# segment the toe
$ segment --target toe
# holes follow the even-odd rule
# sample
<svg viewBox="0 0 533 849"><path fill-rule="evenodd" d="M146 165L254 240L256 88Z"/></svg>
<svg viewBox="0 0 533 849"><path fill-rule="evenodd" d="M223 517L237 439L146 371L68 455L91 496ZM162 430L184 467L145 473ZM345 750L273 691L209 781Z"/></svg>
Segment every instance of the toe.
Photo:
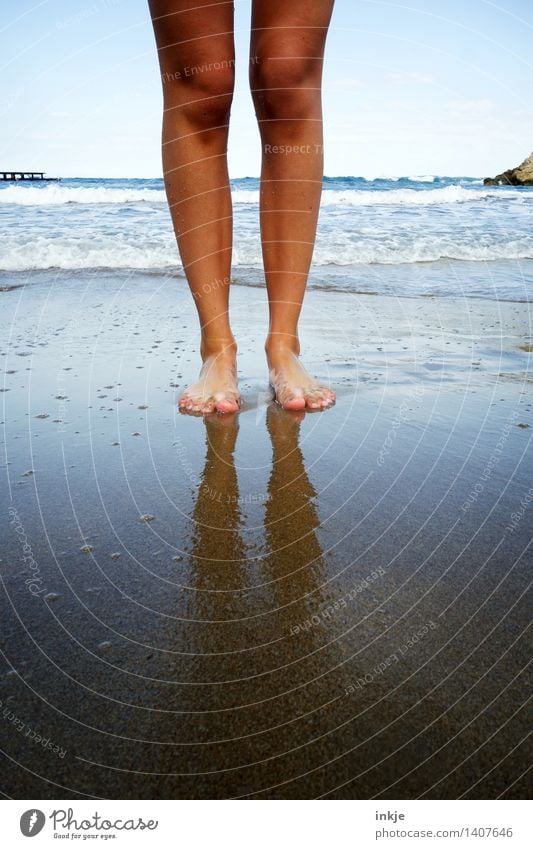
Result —
<svg viewBox="0 0 533 849"><path fill-rule="evenodd" d="M335 401L335 394L330 390L325 387L319 387L307 393L306 394L306 403L309 409L319 410L320 409L324 409L332 405Z"/></svg>
<svg viewBox="0 0 533 849"><path fill-rule="evenodd" d="M226 398L216 402L214 408L217 412L222 413L231 413L236 412L239 408L239 402L235 399Z"/></svg>
<svg viewBox="0 0 533 849"><path fill-rule="evenodd" d="M189 409L192 412L200 414L207 414L213 412L215 409L215 402L213 398L195 398L192 404Z"/></svg>
<svg viewBox="0 0 533 849"><path fill-rule="evenodd" d="M199 415L207 414L213 412L215 409L215 404L214 400L196 395L185 394L179 400L178 405L181 412L189 413Z"/></svg>
<svg viewBox="0 0 533 849"><path fill-rule="evenodd" d="M283 401L281 405L285 410L300 410L304 409L306 405L306 399L302 396L293 396Z"/></svg>
<svg viewBox="0 0 533 849"><path fill-rule="evenodd" d="M319 401L319 405L322 409L330 406L334 404L335 398L333 395L325 394L320 397Z"/></svg>

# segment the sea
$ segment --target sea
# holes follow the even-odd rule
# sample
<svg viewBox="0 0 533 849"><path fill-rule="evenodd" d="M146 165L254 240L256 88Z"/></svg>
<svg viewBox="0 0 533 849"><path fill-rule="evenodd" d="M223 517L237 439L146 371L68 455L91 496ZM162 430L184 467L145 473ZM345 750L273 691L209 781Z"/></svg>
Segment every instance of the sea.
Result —
<svg viewBox="0 0 533 849"><path fill-rule="evenodd" d="M469 297L528 302L533 296L533 187L485 187L481 178L413 175L402 177L324 177L322 204L309 288L411 297ZM4 284L40 282L42 275L71 278L100 270L119 275L140 270L150 274L183 276L162 179L124 179L70 178L53 183L0 183L0 279ZM236 285L264 286L258 218L259 182L255 177L231 180L234 214L234 248L232 278Z"/></svg>

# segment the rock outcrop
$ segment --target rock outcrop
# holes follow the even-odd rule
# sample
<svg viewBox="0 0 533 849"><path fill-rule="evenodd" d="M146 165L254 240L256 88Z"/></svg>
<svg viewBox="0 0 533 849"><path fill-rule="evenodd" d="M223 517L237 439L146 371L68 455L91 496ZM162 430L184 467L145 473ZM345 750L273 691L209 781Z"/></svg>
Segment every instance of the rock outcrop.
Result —
<svg viewBox="0 0 533 849"><path fill-rule="evenodd" d="M484 185L503 185L526 186L533 186L533 152L517 167L506 171L493 178L484 178Z"/></svg>

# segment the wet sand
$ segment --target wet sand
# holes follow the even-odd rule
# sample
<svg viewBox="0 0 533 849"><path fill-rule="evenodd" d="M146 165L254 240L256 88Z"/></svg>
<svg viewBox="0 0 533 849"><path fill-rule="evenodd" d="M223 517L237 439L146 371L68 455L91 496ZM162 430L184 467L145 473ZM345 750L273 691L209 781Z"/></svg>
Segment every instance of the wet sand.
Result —
<svg viewBox="0 0 533 849"><path fill-rule="evenodd" d="M183 281L139 274L128 277L80 274L68 277L33 276L30 285L2 292L3 459L2 514L2 668L0 687L4 795L16 798L526 798L527 677L533 499L531 449L532 419L531 316L528 304L478 300L414 299L310 291L303 317L304 361L338 390L338 404L326 413L285 413L271 402L261 350L266 324L265 291L235 286L232 295L244 404L239 415L201 418L179 415L174 400L196 373L194 310Z"/></svg>

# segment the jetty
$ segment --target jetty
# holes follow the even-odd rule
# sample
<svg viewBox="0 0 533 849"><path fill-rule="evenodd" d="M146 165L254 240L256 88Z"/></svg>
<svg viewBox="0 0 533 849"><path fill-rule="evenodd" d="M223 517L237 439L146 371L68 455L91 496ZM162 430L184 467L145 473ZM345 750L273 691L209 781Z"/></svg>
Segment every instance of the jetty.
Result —
<svg viewBox="0 0 533 849"><path fill-rule="evenodd" d="M45 176L45 172L29 171L0 171L0 179L3 181L20 181L24 180L33 181L58 181L61 179L57 177L49 177Z"/></svg>

